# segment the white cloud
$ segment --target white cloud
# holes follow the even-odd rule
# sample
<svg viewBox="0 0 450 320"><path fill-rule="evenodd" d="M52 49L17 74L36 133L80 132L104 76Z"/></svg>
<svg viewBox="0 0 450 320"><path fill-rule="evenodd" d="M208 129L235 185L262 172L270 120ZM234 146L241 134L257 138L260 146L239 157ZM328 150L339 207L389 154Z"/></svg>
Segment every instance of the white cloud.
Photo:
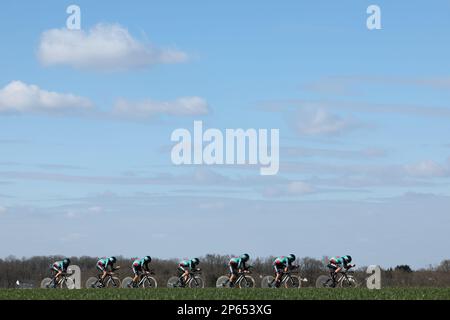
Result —
<svg viewBox="0 0 450 320"><path fill-rule="evenodd" d="M179 63L187 60L187 54L175 49L162 49L139 41L131 36L128 30L117 24L98 24L87 32L80 30L56 29L45 31L41 36L38 52L38 57L42 64L47 66L60 65L67 65L75 68L100 70L107 71L118 71L145 67L156 64L160 64Z"/></svg>
<svg viewBox="0 0 450 320"><path fill-rule="evenodd" d="M164 101L146 100L134 102L123 99L117 100L111 111L102 113L95 109L94 103L87 98L71 94L52 92L44 90L35 85L29 85L20 81L13 81L0 90L0 113L26 113L69 114L85 115L96 110L97 115L102 115L107 118L112 117L128 119L144 119L159 115L178 116L185 116L204 115L209 113L209 106L206 100L200 97L182 97L172 101Z"/></svg>
<svg viewBox="0 0 450 320"><path fill-rule="evenodd" d="M439 164L431 160L425 160L418 163L405 166L405 170L409 175L417 177L444 177L449 175L450 171L448 167Z"/></svg>
<svg viewBox="0 0 450 320"><path fill-rule="evenodd" d="M200 97L185 97L179 98L173 101L161 101L147 100L136 102L134 102L123 99L117 101L113 109L113 113L115 116L119 116L142 119L143 118L148 118L157 115L185 116L202 115L209 113L209 107L207 101Z"/></svg>
<svg viewBox="0 0 450 320"><path fill-rule="evenodd" d="M0 216L4 215L5 213L6 215L7 209L5 207L0 206Z"/></svg>
<svg viewBox="0 0 450 320"><path fill-rule="evenodd" d="M54 113L72 111L85 111L93 108L93 104L89 99L71 94L52 92L40 89L38 86L26 84L20 81L13 81L0 90L0 113L25 113L30 112L43 113Z"/></svg>
<svg viewBox="0 0 450 320"><path fill-rule="evenodd" d="M352 128L355 124L349 119L345 119L322 108L307 108L299 111L296 118L294 125L295 129L301 134L306 135L330 135L339 134L347 130Z"/></svg>

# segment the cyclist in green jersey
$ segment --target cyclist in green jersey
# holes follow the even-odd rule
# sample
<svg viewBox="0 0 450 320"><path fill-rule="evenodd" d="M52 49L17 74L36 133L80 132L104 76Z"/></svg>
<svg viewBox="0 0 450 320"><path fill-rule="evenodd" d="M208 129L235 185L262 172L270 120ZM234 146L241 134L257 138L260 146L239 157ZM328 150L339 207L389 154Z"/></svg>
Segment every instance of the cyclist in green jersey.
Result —
<svg viewBox="0 0 450 320"><path fill-rule="evenodd" d="M133 279L132 284L134 287L137 283L140 275L144 272L148 273L150 271L148 266L151 261L152 260L150 256L145 256L144 258L135 260L132 265L132 269L134 274L134 278Z"/></svg>
<svg viewBox="0 0 450 320"><path fill-rule="evenodd" d="M182 273L184 281L186 284L189 278L189 273L192 272L196 271L200 271L200 268L197 268L198 264L199 266L200 260L197 258L193 258L195 259L188 260L184 260L179 263L178 270L179 271Z"/></svg>
<svg viewBox="0 0 450 320"><path fill-rule="evenodd" d="M103 258L97 261L96 268L102 273L101 279L103 283L103 281L108 274L109 273L114 271L114 264L115 264L117 260L115 256L108 258Z"/></svg>
<svg viewBox="0 0 450 320"><path fill-rule="evenodd" d="M64 260L54 262L51 266L51 269L54 273L53 279L54 281L53 283L57 284L59 282L60 278L63 273L67 273L68 268L71 262L69 258L62 259Z"/></svg>
<svg viewBox="0 0 450 320"><path fill-rule="evenodd" d="M296 256L293 254L291 254L287 256L282 256L275 259L273 263L276 275L275 278L275 283L276 287L280 287L281 280L283 273L287 272L291 269L293 268L293 263L296 259Z"/></svg>
<svg viewBox="0 0 450 320"><path fill-rule="evenodd" d="M329 263L327 266L330 270L334 285L336 280L336 275L344 269L346 271L351 268L356 266L354 265L356 264L349 264L352 262L352 258L350 255L346 255L341 257L339 256L333 257L329 259Z"/></svg>
<svg viewBox="0 0 450 320"><path fill-rule="evenodd" d="M243 254L239 257L237 257L230 259L229 263L230 275L230 287L234 287L234 281L237 279L238 273L246 272L248 270L248 266L246 265L249 260L249 255L245 253L246 254Z"/></svg>

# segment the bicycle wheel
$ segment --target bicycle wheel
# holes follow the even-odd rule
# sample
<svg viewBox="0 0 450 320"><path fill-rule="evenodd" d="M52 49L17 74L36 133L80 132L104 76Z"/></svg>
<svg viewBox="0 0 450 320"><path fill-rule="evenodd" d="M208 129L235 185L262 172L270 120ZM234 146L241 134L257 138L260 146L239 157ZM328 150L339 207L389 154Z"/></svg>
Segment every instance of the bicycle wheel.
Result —
<svg viewBox="0 0 450 320"><path fill-rule="evenodd" d="M219 288L230 288L230 282L229 277L224 275L224 276L219 277L216 282L216 287Z"/></svg>
<svg viewBox="0 0 450 320"><path fill-rule="evenodd" d="M178 288L182 287L179 277L173 276L174 277L170 277L167 283L167 287L170 288Z"/></svg>
<svg viewBox="0 0 450 320"><path fill-rule="evenodd" d="M85 285L87 289L99 288L101 287L99 279L96 277L91 277L86 281Z"/></svg>
<svg viewBox="0 0 450 320"><path fill-rule="evenodd" d="M276 288L275 283L275 278L272 276L266 276L262 278L261 287L264 288Z"/></svg>
<svg viewBox="0 0 450 320"><path fill-rule="evenodd" d="M359 286L358 282L354 278L353 276L348 276L343 278L339 285L342 288L355 288Z"/></svg>
<svg viewBox="0 0 450 320"><path fill-rule="evenodd" d="M330 278L331 277L326 275L322 275L318 277L316 281L316 288L331 288L333 283L333 280Z"/></svg>
<svg viewBox="0 0 450 320"><path fill-rule="evenodd" d="M43 289L47 289L51 288L50 286L52 283L53 282L51 278L46 278L42 280L41 283L40 287Z"/></svg>
<svg viewBox="0 0 450 320"><path fill-rule="evenodd" d="M133 279L131 277L127 277L123 279L122 284L122 288L126 289L128 288L132 288L131 283L132 285Z"/></svg>
<svg viewBox="0 0 450 320"><path fill-rule="evenodd" d="M157 288L157 280L153 277L145 277L147 278L143 281L142 286L144 288Z"/></svg>
<svg viewBox="0 0 450 320"><path fill-rule="evenodd" d="M293 275L291 275L284 283L285 288L300 288L301 286L301 281L300 277Z"/></svg>
<svg viewBox="0 0 450 320"><path fill-rule="evenodd" d="M247 275L247 276L242 277L242 278L238 285L240 289L241 288L254 288L255 286L255 281L253 277Z"/></svg>
<svg viewBox="0 0 450 320"><path fill-rule="evenodd" d="M109 277L105 284L105 288L120 288L121 286L121 280L117 277Z"/></svg>
<svg viewBox="0 0 450 320"><path fill-rule="evenodd" d="M66 278L62 280L59 286L62 289L71 289L69 290L75 289L75 283L73 279L69 278Z"/></svg>
<svg viewBox="0 0 450 320"><path fill-rule="evenodd" d="M193 276L192 280L189 283L189 287L192 288L204 288L204 282L202 278L198 276Z"/></svg>

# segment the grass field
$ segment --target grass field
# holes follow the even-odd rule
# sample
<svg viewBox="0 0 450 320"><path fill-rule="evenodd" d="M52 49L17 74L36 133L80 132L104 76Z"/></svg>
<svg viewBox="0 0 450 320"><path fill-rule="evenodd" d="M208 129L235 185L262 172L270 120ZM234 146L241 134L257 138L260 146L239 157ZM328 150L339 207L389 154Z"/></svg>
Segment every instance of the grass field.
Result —
<svg viewBox="0 0 450 320"><path fill-rule="evenodd" d="M380 290L354 289L317 289L311 288L274 290L276 289L235 289L231 290L210 288L200 289L171 289L161 288L154 290L118 289L88 290L84 289L80 290L61 290L27 289L20 290L16 289L0 289L0 300L117 300L140 300L144 299L153 300L231 300L229 299L244 300L324 300L330 299L337 300L421 300L425 299L430 300L441 299L450 300L450 288L388 288Z"/></svg>

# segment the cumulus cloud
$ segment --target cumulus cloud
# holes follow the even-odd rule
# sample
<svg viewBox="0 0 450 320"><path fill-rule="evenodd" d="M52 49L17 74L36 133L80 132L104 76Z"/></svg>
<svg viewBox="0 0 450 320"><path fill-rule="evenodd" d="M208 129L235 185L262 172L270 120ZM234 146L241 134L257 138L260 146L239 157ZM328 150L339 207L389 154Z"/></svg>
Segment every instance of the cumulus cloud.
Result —
<svg viewBox="0 0 450 320"><path fill-rule="evenodd" d="M45 31L41 36L38 52L38 57L42 64L48 66L61 65L65 65L81 69L90 69L108 71L119 71L146 67L156 64L163 64L180 63L187 60L187 54L181 51L174 49L167 49L159 48L135 39L128 31L128 30L117 24L98 24L87 32L82 30L54 29Z"/></svg>
<svg viewBox="0 0 450 320"><path fill-rule="evenodd" d="M334 114L323 108L306 108L299 111L293 123L296 130L303 135L333 135L340 134L354 127L355 123L350 119L344 118L338 115Z"/></svg>
<svg viewBox="0 0 450 320"><path fill-rule="evenodd" d="M89 115L90 114L106 118L139 119L147 119L157 115L178 116L194 116L209 114L209 106L206 100L200 97L195 96L189 97L183 97L170 101L157 101L149 99L135 102L124 99L117 100L112 109L106 112L102 112L96 109L93 102L87 98L67 93L60 93L47 91L42 89L36 85L31 85L18 81L13 81L0 90L0 114L16 113L20 114L29 113L62 114Z"/></svg>
<svg viewBox="0 0 450 320"><path fill-rule="evenodd" d="M158 115L183 116L205 115L205 114L209 113L209 107L207 101L200 97L192 96L194 97L185 97L179 98L173 101L161 101L147 100L135 102L123 99L119 99L116 103L113 109L113 115L127 118L135 118L139 119L152 117Z"/></svg>
<svg viewBox="0 0 450 320"><path fill-rule="evenodd" d="M35 85L29 85L20 81L13 81L0 90L0 113L53 113L73 111L85 111L93 108L93 104L89 99L71 94L52 92L44 90Z"/></svg>

